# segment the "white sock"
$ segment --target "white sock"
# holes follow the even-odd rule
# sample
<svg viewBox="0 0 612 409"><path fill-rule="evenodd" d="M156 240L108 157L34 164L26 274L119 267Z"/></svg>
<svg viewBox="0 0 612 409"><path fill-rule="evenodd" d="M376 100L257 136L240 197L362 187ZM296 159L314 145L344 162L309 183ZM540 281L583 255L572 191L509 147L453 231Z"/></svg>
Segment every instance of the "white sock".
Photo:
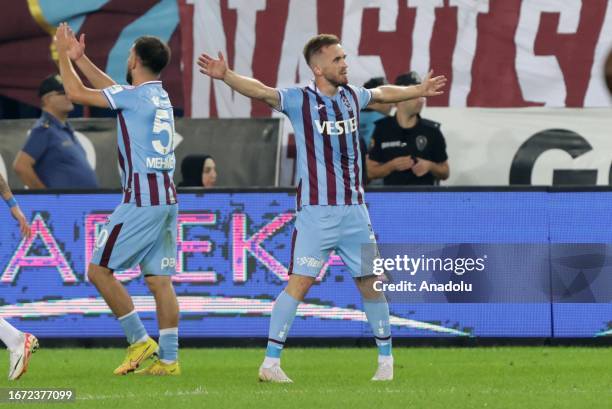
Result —
<svg viewBox="0 0 612 409"><path fill-rule="evenodd" d="M378 355L378 364L387 363L393 364L393 356L391 355Z"/></svg>
<svg viewBox="0 0 612 409"><path fill-rule="evenodd" d="M160 359L161 362L165 364L171 364L177 361L173 361L164 359Z"/></svg>
<svg viewBox="0 0 612 409"><path fill-rule="evenodd" d="M262 366L265 368L270 368L276 365L279 366L280 366L280 358L275 358L266 356L263 362Z"/></svg>
<svg viewBox="0 0 612 409"><path fill-rule="evenodd" d="M9 350L17 350L21 345L24 339L23 333L14 327L8 322L4 319L0 318L0 338Z"/></svg>
<svg viewBox="0 0 612 409"><path fill-rule="evenodd" d="M140 343L145 342L150 338L148 337L150 336L146 335L142 337L136 341L136 343Z"/></svg>

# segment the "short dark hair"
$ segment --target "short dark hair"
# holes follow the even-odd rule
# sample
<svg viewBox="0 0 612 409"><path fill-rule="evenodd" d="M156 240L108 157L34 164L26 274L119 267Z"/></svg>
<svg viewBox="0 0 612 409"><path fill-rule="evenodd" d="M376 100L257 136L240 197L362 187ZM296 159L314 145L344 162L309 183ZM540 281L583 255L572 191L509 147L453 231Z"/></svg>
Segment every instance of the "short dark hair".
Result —
<svg viewBox="0 0 612 409"><path fill-rule="evenodd" d="M304 47L303 52L304 57L307 63L310 64L310 60L312 56L319 53L323 47L338 44L340 43L340 39L335 35L331 34L319 34L308 41Z"/></svg>
<svg viewBox="0 0 612 409"><path fill-rule="evenodd" d="M63 86L63 82L59 74L51 74L42 81L39 87L38 94L40 98L48 93L55 91L63 94L65 91Z"/></svg>
<svg viewBox="0 0 612 409"><path fill-rule="evenodd" d="M363 85L363 87L367 89L372 89L387 84L387 80L383 77L374 77L366 81Z"/></svg>
<svg viewBox="0 0 612 409"><path fill-rule="evenodd" d="M408 86L417 85L421 83L421 79L418 73L414 71L409 71L411 72L403 73L396 77L395 81L395 85L404 86Z"/></svg>
<svg viewBox="0 0 612 409"><path fill-rule="evenodd" d="M144 66L150 70L155 74L160 74L170 61L171 53L170 49L167 44L157 37L151 36L141 36L134 42L134 49L135 53L139 58Z"/></svg>

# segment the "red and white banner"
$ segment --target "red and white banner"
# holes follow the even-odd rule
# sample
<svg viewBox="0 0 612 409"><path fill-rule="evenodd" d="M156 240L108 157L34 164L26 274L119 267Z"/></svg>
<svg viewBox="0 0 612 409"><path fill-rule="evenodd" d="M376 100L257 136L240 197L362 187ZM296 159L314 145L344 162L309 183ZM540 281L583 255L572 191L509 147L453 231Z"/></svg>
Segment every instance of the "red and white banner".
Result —
<svg viewBox="0 0 612 409"><path fill-rule="evenodd" d="M222 82L213 83L198 72L194 62L202 51L215 55L219 50L226 54L231 67L241 74L253 76L274 87L304 84L312 76L302 57L303 44L313 35L324 32L338 34L349 57L349 75L352 83L359 84L374 76L384 76L392 81L399 74L412 69L423 74L430 68L449 77L448 92L427 102L429 106L523 107L530 106L571 107L603 107L611 104L603 77L604 60L612 45L612 0L507 0L501 1L479 0L180 0L186 108L195 117L270 116L272 111L268 107L235 94Z"/></svg>
<svg viewBox="0 0 612 409"><path fill-rule="evenodd" d="M612 0L290 0L179 0L181 20L182 55L186 114L195 117L240 117L281 116L266 105L241 96L219 81L213 81L199 73L195 62L202 51L214 55L223 51L232 68L243 75L252 76L273 87L283 87L308 83L311 73L302 56L302 49L307 40L318 33L332 33L339 36L348 55L350 82L359 85L372 77L385 76L391 83L397 75L410 70L425 73L431 68L438 74L445 74L449 80L445 94L428 100L428 106L509 108L538 106L555 107L606 107L612 105L604 80L604 61L612 45ZM289 123L285 120L281 169L281 185L292 184L293 165ZM463 177L450 182L473 184ZM507 184L506 178L495 178L495 184Z"/></svg>

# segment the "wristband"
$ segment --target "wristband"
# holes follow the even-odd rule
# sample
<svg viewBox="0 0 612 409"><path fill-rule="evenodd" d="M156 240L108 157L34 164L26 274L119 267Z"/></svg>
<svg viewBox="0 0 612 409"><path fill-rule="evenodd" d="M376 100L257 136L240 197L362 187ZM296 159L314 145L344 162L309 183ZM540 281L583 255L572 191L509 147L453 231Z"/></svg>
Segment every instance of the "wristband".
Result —
<svg viewBox="0 0 612 409"><path fill-rule="evenodd" d="M18 205L18 204L13 195L10 199L5 199L5 201L8 207L11 208L12 208Z"/></svg>

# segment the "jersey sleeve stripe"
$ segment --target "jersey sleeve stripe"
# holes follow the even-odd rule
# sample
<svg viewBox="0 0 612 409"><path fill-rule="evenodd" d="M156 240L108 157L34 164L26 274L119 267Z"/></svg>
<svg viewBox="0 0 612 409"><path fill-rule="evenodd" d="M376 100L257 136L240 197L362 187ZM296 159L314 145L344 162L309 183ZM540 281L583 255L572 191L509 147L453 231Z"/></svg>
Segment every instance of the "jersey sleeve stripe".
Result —
<svg viewBox="0 0 612 409"><path fill-rule="evenodd" d="M110 106L113 110L117 110L116 103L115 105L114 100L110 94L105 88L104 90L103 88L102 93L106 98Z"/></svg>
<svg viewBox="0 0 612 409"><path fill-rule="evenodd" d="M284 101L283 93L278 89L276 89L277 94L278 92L279 100L279 108L281 109L276 109L276 106L274 109L280 112L285 112L285 108Z"/></svg>
<svg viewBox="0 0 612 409"><path fill-rule="evenodd" d="M369 97L367 101L364 106L364 108L367 107L367 106L370 102L372 98L372 90L370 89L366 89L367 93L368 93Z"/></svg>

